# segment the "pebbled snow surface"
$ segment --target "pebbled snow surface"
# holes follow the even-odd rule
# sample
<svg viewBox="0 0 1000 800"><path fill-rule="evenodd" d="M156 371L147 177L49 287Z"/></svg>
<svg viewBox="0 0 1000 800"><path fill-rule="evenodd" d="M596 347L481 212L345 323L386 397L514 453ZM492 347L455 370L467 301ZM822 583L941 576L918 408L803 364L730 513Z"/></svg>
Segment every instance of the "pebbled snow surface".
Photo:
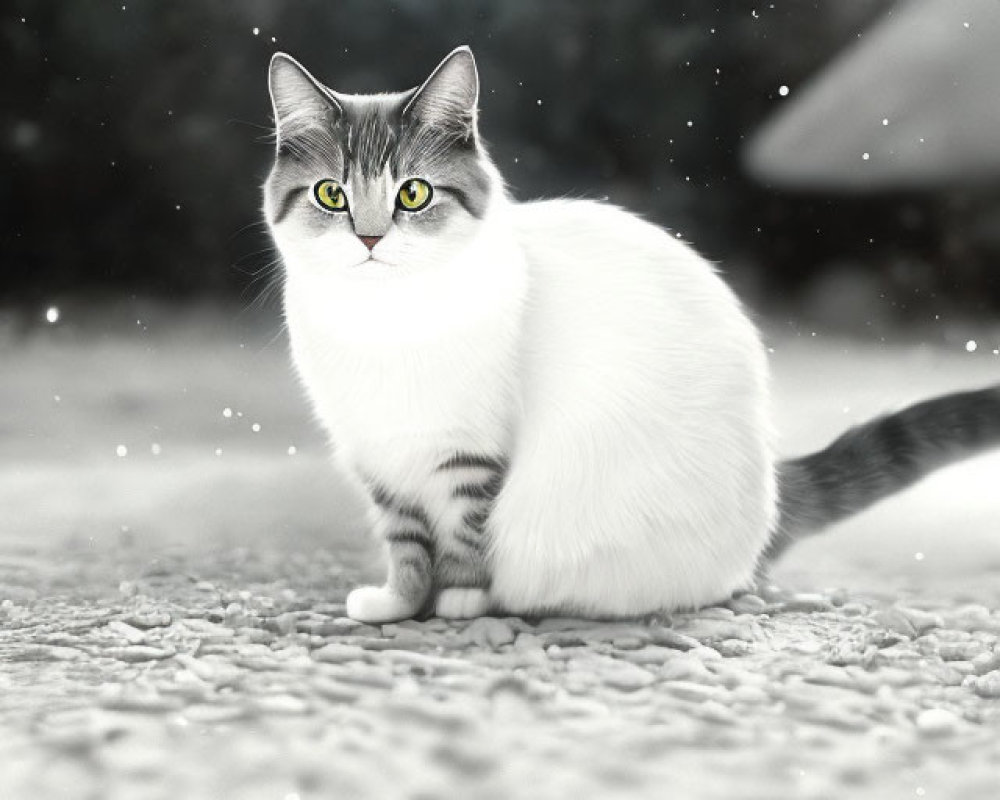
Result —
<svg viewBox="0 0 1000 800"><path fill-rule="evenodd" d="M0 798L268 798L743 798L995 798L1000 781L1000 458L990 455L945 472L851 523L798 547L774 573L775 585L700 612L613 623L575 619L430 621L370 627L343 618L347 588L378 575L354 499L331 475L320 436L297 395L281 344L232 333L227 321L202 318L102 338L62 326L0 341L7 377L0 391ZM989 349L886 347L775 337L776 419L785 453L805 451L872 414L931 394L998 381L1000 365Z"/></svg>

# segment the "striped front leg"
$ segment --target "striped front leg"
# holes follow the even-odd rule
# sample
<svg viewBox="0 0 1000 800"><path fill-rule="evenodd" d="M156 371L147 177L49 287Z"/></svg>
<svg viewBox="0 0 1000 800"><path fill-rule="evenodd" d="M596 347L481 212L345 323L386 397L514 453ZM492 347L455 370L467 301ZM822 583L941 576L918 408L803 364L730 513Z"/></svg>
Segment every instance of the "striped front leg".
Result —
<svg viewBox="0 0 1000 800"><path fill-rule="evenodd" d="M421 611L430 597L434 578L434 543L429 515L420 504L406 502L394 496L381 486L371 483L369 487L374 505L375 534L386 542L388 549L388 573L386 582L382 587L371 586L361 587L352 591L347 598L346 608L348 616L359 621L378 624L411 618Z"/></svg>
<svg viewBox="0 0 1000 800"><path fill-rule="evenodd" d="M435 472L450 484L451 523L439 532L435 562L435 582L438 592L434 608L439 617L468 618L482 615L489 610L488 592L490 577L487 560L489 544L486 525L492 505L502 485L507 465L503 459L474 453L456 453L440 464Z"/></svg>

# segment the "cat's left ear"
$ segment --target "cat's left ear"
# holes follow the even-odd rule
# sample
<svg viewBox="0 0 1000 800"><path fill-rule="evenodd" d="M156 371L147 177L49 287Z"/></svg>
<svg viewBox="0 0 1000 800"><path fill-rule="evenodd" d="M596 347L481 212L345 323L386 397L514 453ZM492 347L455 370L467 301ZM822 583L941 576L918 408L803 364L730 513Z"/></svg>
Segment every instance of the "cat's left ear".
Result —
<svg viewBox="0 0 1000 800"><path fill-rule="evenodd" d="M469 46L461 46L452 51L438 66L429 77L417 90L404 109L404 116L410 115L424 124L453 132L467 138L475 136L479 85L478 74L474 58Z"/></svg>

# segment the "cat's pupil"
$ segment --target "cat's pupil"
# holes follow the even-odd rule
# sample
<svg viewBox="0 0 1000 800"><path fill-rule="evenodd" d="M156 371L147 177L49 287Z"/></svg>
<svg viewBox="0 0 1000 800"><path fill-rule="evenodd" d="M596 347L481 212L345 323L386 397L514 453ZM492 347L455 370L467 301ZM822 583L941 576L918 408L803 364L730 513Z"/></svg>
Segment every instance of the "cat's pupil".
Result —
<svg viewBox="0 0 1000 800"><path fill-rule="evenodd" d="M410 182L405 188L407 195L407 199L412 202L416 200L417 194L417 190L415 182Z"/></svg>

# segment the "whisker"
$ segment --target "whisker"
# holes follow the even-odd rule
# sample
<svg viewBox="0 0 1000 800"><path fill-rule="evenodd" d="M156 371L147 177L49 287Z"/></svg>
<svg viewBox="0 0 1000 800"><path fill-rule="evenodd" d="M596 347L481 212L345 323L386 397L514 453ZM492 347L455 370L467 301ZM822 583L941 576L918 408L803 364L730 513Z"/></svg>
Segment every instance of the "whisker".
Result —
<svg viewBox="0 0 1000 800"><path fill-rule="evenodd" d="M287 329L287 324L283 319L279 325L278 329L271 339L257 351L257 355L260 355L271 348L285 333Z"/></svg>
<svg viewBox="0 0 1000 800"><path fill-rule="evenodd" d="M238 236L243 234L252 229L265 229L267 225L266 220L261 219L245 224L231 234L229 240L231 241Z"/></svg>
<svg viewBox="0 0 1000 800"><path fill-rule="evenodd" d="M273 270L256 276L245 288L241 294L241 298L246 304L241 312L241 316L251 310L259 310L267 307L284 292L284 273L280 270ZM254 292L256 285L262 283L263 287L247 302L246 296Z"/></svg>
<svg viewBox="0 0 1000 800"><path fill-rule="evenodd" d="M251 259L254 259L262 255L269 254L279 254L277 249L273 244L268 246L245 254L240 258L238 263Z"/></svg>

